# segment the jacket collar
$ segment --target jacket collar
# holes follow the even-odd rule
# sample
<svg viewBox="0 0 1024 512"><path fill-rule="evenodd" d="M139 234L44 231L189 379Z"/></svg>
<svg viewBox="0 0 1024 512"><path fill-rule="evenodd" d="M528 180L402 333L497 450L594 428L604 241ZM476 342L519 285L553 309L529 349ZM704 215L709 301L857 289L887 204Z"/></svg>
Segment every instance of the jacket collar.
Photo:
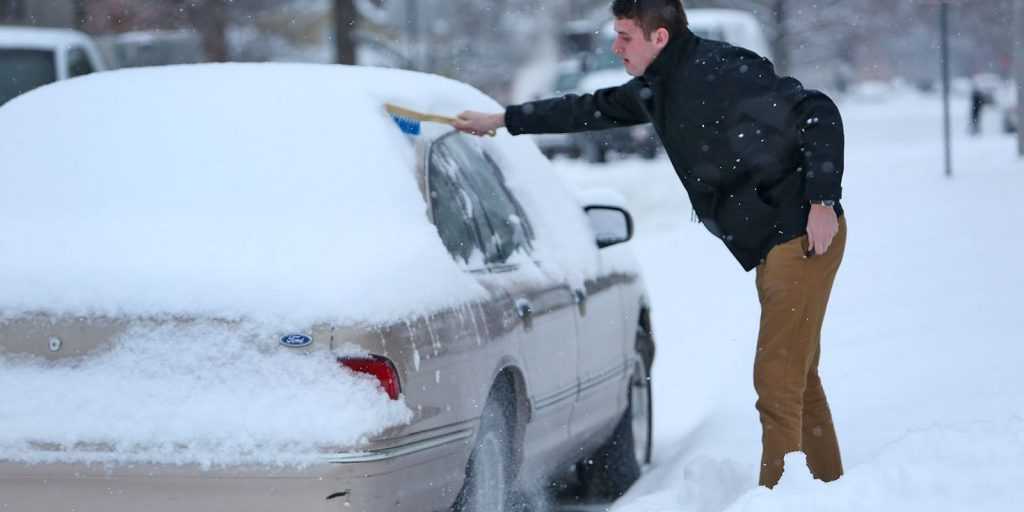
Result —
<svg viewBox="0 0 1024 512"><path fill-rule="evenodd" d="M697 36L687 28L678 36L671 38L669 42L649 66L643 75L644 80L651 83L663 77L671 75L673 71L679 69L683 63L691 54L697 42Z"/></svg>

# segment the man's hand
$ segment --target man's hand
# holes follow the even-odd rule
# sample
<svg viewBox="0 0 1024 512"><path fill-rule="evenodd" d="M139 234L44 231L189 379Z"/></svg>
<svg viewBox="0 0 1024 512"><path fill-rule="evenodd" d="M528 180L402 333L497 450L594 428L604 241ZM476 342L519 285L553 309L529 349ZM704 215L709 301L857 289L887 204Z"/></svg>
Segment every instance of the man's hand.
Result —
<svg viewBox="0 0 1024 512"><path fill-rule="evenodd" d="M462 132L480 136L496 130L505 125L505 117L504 113L496 114L488 114L471 111L460 113L454 125L456 129Z"/></svg>
<svg viewBox="0 0 1024 512"><path fill-rule="evenodd" d="M824 255L828 250L834 238L838 231L838 219L833 207L830 207L819 204L812 204L807 226L808 244L808 249L811 255Z"/></svg>

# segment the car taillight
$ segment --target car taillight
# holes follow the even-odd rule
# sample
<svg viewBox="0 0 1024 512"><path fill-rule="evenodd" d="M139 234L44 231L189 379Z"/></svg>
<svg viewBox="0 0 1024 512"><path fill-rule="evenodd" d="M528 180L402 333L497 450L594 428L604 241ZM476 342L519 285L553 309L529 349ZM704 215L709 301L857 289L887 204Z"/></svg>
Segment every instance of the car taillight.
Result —
<svg viewBox="0 0 1024 512"><path fill-rule="evenodd" d="M401 392L401 387L397 371L394 365L389 359L379 356L369 356L365 357L352 357L338 358L339 364L355 372L367 374L376 378L384 390L392 400L397 400Z"/></svg>

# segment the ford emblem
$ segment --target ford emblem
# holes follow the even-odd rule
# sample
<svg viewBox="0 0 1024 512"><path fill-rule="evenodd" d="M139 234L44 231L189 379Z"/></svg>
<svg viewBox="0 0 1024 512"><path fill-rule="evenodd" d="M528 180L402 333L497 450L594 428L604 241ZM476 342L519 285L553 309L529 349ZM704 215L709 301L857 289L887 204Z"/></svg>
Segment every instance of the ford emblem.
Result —
<svg viewBox="0 0 1024 512"><path fill-rule="evenodd" d="M298 334L292 334L281 337L281 343L282 345L293 348L299 348L309 346L313 341L312 337Z"/></svg>

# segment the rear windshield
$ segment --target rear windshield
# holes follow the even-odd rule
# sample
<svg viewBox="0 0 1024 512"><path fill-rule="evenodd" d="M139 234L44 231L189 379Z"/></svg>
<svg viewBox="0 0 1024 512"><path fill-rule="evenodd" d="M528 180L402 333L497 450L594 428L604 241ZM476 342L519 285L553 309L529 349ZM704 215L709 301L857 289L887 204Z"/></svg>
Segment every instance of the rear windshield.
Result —
<svg viewBox="0 0 1024 512"><path fill-rule="evenodd" d="M43 50L8 49L0 48L0 105L21 94L37 87L56 81L55 55L53 51Z"/></svg>

